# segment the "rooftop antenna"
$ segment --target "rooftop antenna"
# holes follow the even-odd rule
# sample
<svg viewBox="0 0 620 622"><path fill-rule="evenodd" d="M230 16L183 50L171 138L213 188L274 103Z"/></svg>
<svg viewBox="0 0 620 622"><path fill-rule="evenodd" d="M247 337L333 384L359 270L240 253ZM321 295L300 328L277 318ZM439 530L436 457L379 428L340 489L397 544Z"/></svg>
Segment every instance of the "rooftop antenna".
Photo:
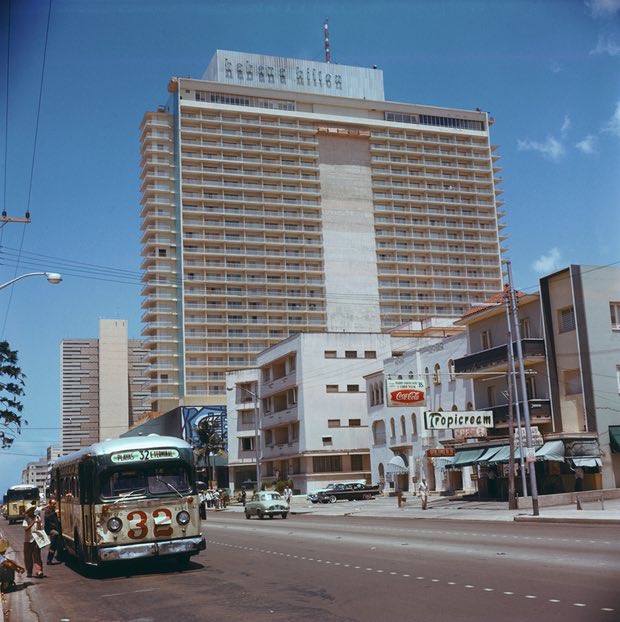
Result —
<svg viewBox="0 0 620 622"><path fill-rule="evenodd" d="M325 59L326 63L330 63L330 56L329 37L328 18L326 18L325 21L324 25L325 45Z"/></svg>

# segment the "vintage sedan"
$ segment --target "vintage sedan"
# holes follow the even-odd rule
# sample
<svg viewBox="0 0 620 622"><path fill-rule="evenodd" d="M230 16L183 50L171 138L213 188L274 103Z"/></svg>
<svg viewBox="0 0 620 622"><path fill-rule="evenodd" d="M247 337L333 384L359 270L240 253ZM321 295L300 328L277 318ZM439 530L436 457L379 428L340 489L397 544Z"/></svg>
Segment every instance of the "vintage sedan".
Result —
<svg viewBox="0 0 620 622"><path fill-rule="evenodd" d="M336 484L328 490L319 491L317 495L318 501L324 503L334 503L339 500L346 500L350 501L357 500L369 500L373 499L380 494L380 490L378 486L369 486L361 483L349 484Z"/></svg>
<svg viewBox="0 0 620 622"><path fill-rule="evenodd" d="M250 500L246 501L245 510L245 515L248 520L252 516L256 516L260 519L264 519L267 516L272 519L275 515L280 515L283 519L287 519L290 509L289 505L286 501L278 492L270 491L261 491L254 494Z"/></svg>

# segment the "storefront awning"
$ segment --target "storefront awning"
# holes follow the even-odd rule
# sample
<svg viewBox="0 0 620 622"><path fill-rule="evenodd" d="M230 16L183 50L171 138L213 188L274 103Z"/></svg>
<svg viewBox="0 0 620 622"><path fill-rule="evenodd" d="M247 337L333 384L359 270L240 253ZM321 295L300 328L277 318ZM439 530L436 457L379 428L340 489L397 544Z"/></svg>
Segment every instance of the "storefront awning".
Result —
<svg viewBox="0 0 620 622"><path fill-rule="evenodd" d="M408 472L408 467L406 463L404 458L400 455L396 455L390 459L386 466L386 471L399 473Z"/></svg>
<svg viewBox="0 0 620 622"><path fill-rule="evenodd" d="M573 458L571 459L573 463L576 467L591 467L602 466L602 462L601 462L600 458L592 457L584 457L582 458Z"/></svg>
<svg viewBox="0 0 620 622"><path fill-rule="evenodd" d="M486 448L483 452L481 456L476 460L476 463L484 463L493 462L494 457L504 448L502 447L492 447L490 448Z"/></svg>
<svg viewBox="0 0 620 622"><path fill-rule="evenodd" d="M565 450L563 440L548 441L536 451L536 458L551 461L558 461L565 462Z"/></svg>
<svg viewBox="0 0 620 622"><path fill-rule="evenodd" d="M457 451L454 460L451 465L454 467L460 467L469 466L473 464L485 453L486 449L471 449L469 450L465 450Z"/></svg>

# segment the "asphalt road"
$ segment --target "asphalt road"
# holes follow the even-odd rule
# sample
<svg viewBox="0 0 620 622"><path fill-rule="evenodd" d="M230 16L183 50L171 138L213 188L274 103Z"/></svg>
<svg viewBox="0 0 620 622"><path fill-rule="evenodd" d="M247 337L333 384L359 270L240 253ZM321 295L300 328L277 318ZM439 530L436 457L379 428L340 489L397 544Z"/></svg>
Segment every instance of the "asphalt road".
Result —
<svg viewBox="0 0 620 622"><path fill-rule="evenodd" d="M91 574L66 565L45 566L48 578L39 581L23 579L26 586L18 597L31 609L23 621L69 622L234 621L389 622L393 620L480 622L538 620L542 622L617 622L620 618L620 541L617 526L589 525L561 525L349 517L293 516L286 520L247 521L241 513L212 513L203 525L208 548L185 570L163 563L134 564ZM21 530L20 526L6 527L13 542ZM13 616L10 622L23 622L21 618Z"/></svg>

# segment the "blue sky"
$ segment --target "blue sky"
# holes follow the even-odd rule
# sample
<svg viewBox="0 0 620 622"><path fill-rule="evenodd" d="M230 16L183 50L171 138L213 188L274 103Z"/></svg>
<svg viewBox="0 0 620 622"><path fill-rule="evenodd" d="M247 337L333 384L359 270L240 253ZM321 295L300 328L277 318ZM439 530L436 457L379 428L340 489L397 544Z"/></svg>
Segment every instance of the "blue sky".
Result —
<svg viewBox="0 0 620 622"><path fill-rule="evenodd" d="M19 480L22 467L60 439L60 344L63 339L97 337L99 318L128 319L131 338L140 337L139 126L144 113L167 101L166 86L171 75L201 77L215 49L229 49L319 61L324 59L323 20L329 17L332 62L363 66L377 65L383 70L387 100L489 111L496 121L491 134L501 159L509 253L517 287L535 291L540 276L571 263L604 264L620 262L620 0L348 0L332 1L128 0L52 0L48 27L49 0L10 0L0 5L0 114L2 205L10 217L22 217L29 208L31 224L7 224L0 232L0 284L28 271L51 270L63 273L64 283L52 286L42 278L28 278L0 292L0 333L18 352L27 381L24 415L29 423L10 451L0 451L0 491Z"/></svg>

